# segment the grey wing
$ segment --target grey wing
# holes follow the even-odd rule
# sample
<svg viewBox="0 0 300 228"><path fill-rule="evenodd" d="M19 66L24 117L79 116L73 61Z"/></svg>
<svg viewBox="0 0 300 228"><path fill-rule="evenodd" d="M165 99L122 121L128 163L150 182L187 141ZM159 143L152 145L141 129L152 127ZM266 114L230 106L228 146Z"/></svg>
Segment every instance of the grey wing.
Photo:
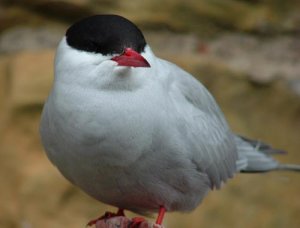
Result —
<svg viewBox="0 0 300 228"><path fill-rule="evenodd" d="M184 102L190 105L189 118L189 134L188 138L192 151L192 161L196 166L199 171L207 174L211 182L211 188L220 188L221 184L231 177L236 172L237 150L233 135L227 124L222 112L212 96L204 86L194 78L186 72L175 66L177 68L175 72L179 72L175 76L173 85L175 90L179 90L179 93L183 95Z"/></svg>

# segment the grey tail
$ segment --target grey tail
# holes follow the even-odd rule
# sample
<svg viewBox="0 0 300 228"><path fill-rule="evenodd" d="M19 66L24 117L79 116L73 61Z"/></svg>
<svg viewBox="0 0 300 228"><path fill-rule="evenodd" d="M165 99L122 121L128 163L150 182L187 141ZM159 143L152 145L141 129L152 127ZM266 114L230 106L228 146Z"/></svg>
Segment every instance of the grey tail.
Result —
<svg viewBox="0 0 300 228"><path fill-rule="evenodd" d="M296 171L300 172L300 165L296 164L282 164L277 161L273 158L273 155L280 154L286 154L286 152L282 150L273 148L269 145L265 143L255 140L249 139L241 136L235 135L235 139L238 151L238 155L237 168L239 172L246 173L250 173L265 172L279 170Z"/></svg>
<svg viewBox="0 0 300 228"><path fill-rule="evenodd" d="M295 171L300 172L300 165L292 164L279 164L278 167L277 171L278 170L282 170L291 171Z"/></svg>

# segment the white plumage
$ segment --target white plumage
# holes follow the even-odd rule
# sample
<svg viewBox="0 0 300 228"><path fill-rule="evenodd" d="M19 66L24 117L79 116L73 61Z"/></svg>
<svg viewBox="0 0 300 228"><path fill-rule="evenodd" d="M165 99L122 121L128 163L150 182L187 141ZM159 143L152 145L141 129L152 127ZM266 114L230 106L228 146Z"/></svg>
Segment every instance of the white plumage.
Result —
<svg viewBox="0 0 300 228"><path fill-rule="evenodd" d="M59 45L55 61L55 78L52 90L44 107L41 124L41 137L48 156L66 178L93 197L105 203L140 213L154 212L162 205L169 211L189 211L197 207L210 189L218 188L239 170L262 171L276 169L279 165L272 158L262 153L250 143L232 133L227 124L221 111L213 98L203 85L182 69L173 64L155 56L147 44L141 55L149 62L151 68L118 66L117 62L110 59L117 54L101 55L103 54L79 50L70 46L64 37ZM264 161L253 168L248 165L248 158L253 157L258 161L263 157Z"/></svg>

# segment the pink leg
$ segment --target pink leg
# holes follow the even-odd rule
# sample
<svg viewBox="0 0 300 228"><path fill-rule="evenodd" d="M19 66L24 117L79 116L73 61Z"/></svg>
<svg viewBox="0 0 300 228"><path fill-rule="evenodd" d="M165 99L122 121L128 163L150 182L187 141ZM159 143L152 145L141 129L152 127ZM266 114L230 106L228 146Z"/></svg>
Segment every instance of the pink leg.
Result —
<svg viewBox="0 0 300 228"><path fill-rule="evenodd" d="M166 211L165 207L164 206L160 206L158 217L157 216L156 224L161 225L164 217L164 215Z"/></svg>

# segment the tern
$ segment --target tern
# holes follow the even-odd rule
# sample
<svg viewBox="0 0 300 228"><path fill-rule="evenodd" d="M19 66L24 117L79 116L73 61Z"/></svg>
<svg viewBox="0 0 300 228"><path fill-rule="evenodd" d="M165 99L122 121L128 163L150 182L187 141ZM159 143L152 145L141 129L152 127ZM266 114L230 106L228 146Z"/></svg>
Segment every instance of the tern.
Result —
<svg viewBox="0 0 300 228"><path fill-rule="evenodd" d="M58 46L55 61L55 76L53 86L43 109L40 128L41 139L49 159L69 181L97 200L119 208L117 215L122 215L125 209L141 214L159 212L156 224L161 224L165 212L180 211L191 211L197 207L210 190L218 189L237 172L263 172L275 170L300 170L299 165L281 164L272 158L272 154L282 152L264 143L237 135L230 129L222 112L212 95L203 85L190 74L174 64L155 56L140 30L134 23L118 15L95 15L78 21L69 28Z"/></svg>

